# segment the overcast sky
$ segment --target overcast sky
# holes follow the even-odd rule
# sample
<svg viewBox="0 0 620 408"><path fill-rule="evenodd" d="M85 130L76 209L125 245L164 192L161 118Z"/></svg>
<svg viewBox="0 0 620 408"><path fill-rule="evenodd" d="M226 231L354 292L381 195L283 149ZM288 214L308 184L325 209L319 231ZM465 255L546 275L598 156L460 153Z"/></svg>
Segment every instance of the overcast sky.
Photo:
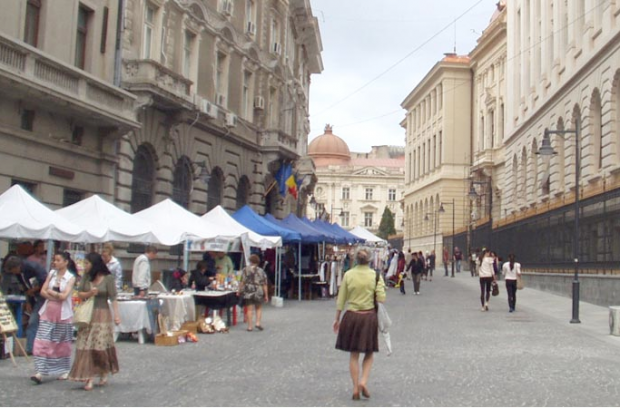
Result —
<svg viewBox="0 0 620 408"><path fill-rule="evenodd" d="M442 59L444 53L453 51L456 43L456 53L466 55L475 47L476 41L489 22L496 8L497 0L310 0L314 15L318 18L323 46L322 55L324 70L321 74L312 76L310 102L311 140L322 134L326 123L333 124L334 133L346 141L351 151L369 153L371 146L386 145L404 146L405 133L400 124L406 112L399 105L438 61Z"/></svg>

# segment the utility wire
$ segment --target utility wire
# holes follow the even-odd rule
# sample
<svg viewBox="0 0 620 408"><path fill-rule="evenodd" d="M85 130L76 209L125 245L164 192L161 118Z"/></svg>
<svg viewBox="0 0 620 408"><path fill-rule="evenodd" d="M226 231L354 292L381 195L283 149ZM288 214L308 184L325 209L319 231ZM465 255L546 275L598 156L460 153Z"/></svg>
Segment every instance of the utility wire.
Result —
<svg viewBox="0 0 620 408"><path fill-rule="evenodd" d="M485 0L479 0L475 3L464 12L456 18L449 24L445 26L434 34L413 50L385 70L351 93L318 113L310 116L319 116L336 106L347 100L389 72L433 40L449 28L459 20L471 11L471 10L484 1Z"/></svg>

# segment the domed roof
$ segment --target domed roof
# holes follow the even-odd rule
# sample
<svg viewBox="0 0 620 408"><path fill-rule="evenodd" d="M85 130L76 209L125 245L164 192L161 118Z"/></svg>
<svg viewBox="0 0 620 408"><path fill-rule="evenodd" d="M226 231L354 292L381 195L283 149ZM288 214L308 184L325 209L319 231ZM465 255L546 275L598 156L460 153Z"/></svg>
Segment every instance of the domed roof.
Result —
<svg viewBox="0 0 620 408"><path fill-rule="evenodd" d="M348 146L344 140L332 133L332 128L330 124L326 125L324 134L314 139L308 146L308 155L314 158L329 158L338 159L346 161L350 160L351 156Z"/></svg>

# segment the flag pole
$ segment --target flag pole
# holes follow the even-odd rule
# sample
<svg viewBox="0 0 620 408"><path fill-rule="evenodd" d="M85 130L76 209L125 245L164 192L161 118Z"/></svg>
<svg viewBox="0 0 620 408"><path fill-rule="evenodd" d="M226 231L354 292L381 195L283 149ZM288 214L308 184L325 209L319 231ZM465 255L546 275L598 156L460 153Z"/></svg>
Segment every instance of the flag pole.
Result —
<svg viewBox="0 0 620 408"><path fill-rule="evenodd" d="M277 180L274 180L272 183L264 193L263 195L265 196L274 188L277 183Z"/></svg>

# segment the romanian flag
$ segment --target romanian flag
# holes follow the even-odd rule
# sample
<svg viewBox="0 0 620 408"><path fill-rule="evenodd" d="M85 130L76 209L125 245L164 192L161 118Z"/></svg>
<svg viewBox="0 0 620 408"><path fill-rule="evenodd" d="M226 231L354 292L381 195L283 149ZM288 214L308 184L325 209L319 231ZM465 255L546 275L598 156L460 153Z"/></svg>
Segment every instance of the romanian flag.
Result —
<svg viewBox="0 0 620 408"><path fill-rule="evenodd" d="M280 168L276 175L276 180L278 184L279 194L284 197L286 196L288 179L292 176L292 164L281 163Z"/></svg>
<svg viewBox="0 0 620 408"><path fill-rule="evenodd" d="M288 192L296 199L297 199L298 191L298 180L297 180L295 175L291 174L286 181L286 185L288 189Z"/></svg>

